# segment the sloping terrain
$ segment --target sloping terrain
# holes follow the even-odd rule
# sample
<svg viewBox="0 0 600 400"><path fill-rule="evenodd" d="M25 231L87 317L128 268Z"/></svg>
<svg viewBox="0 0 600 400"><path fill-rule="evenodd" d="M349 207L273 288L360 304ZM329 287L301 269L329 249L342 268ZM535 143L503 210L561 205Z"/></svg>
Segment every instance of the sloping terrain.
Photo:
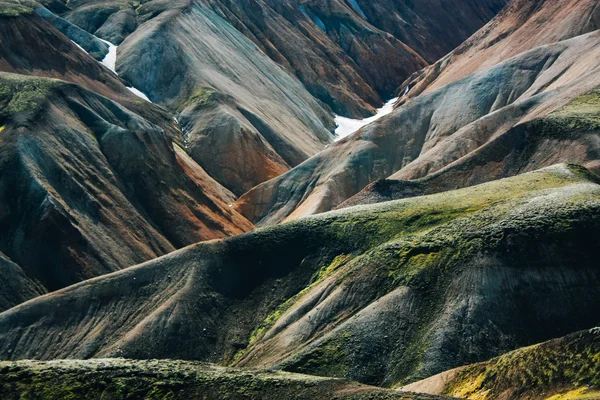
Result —
<svg viewBox="0 0 600 400"><path fill-rule="evenodd" d="M14 5L14 1L9 2L3 1L0 5L0 36L2 43L0 50L0 71L40 77L55 78L78 84L87 89L109 98L146 119L158 125L175 139L182 140L181 135L168 112L134 95L116 75L102 65L37 14L34 9L41 6L33 2L26 2L14 13L9 12Z"/></svg>
<svg viewBox="0 0 600 400"><path fill-rule="evenodd" d="M228 207L226 194L197 164L174 151L171 137L161 128L104 97L63 81L12 74L0 73L0 226L0 248L9 274L2 278L22 286L11 291L12 300L2 301L1 308L5 309L44 291L52 291L80 281L145 261L198 241L225 237L252 229L252 225Z"/></svg>
<svg viewBox="0 0 600 400"><path fill-rule="evenodd" d="M55 11L68 22L88 32L118 44L116 70L127 82L176 114L185 132L188 152L210 175L238 196L260 183L278 176L325 148L333 139L334 122L330 112L354 116L367 116L383 103L382 98L390 97L403 80L428 64L421 56L393 35L375 27L358 5L339 0L309 2L283 1L180 0L168 2L156 0L133 5L121 0L99 1L78 0L67 2L66 9ZM448 19L448 13L430 13L431 8L395 8L394 21L407 14L402 35L417 37L422 49L435 42L447 51L491 18L505 4L505 0L489 0L482 6L460 5L466 11ZM433 35L424 35L425 18L432 25L439 21L452 28L431 31ZM377 21L387 19L387 14L368 8Z"/></svg>
<svg viewBox="0 0 600 400"><path fill-rule="evenodd" d="M228 400L257 399L356 400L443 400L448 398L441 396L397 392L362 385L338 379L323 378L289 373L230 369L207 364L168 360L140 361L117 359L103 359L99 360L77 361L70 360L46 362L27 361L14 363L0 363L0 390L5 400L21 400L25 399L50 400L71 398L112 400L131 399L183 399Z"/></svg>
<svg viewBox="0 0 600 400"><path fill-rule="evenodd" d="M450 53L429 67L419 72L405 82L400 89L402 93L409 88L405 101L424 92L431 91L502 62L521 53L543 45L547 45L591 32L600 29L600 7L596 0L512 0L497 17Z"/></svg>
<svg viewBox="0 0 600 400"><path fill-rule="evenodd" d="M390 97L399 84L413 72L445 55L493 17L505 4L507 0L467 1L446 1L441 4L436 0L421 2L416 7L410 2L390 2L385 0L352 2L340 0L292 1L254 0L250 1L228 0L202 0L197 3L209 8L256 44L265 54L299 78L311 94L329 106L338 114L353 116L365 116L382 102L379 96ZM68 3L69 11L60 13L69 21L91 33L118 44L150 18L154 18L166 9L164 1L148 1L138 7L121 0L105 1L76 0ZM454 12L458 6L462 12Z"/></svg>
<svg viewBox="0 0 600 400"><path fill-rule="evenodd" d="M584 164L596 174L600 174L600 150L598 143L600 128L600 92L596 89L577 98L568 104L546 116L521 123L467 155L439 170L423 178L410 180L416 169L422 167L425 163L414 163L415 168L411 170L411 165L388 178L369 185L362 191L341 204L338 208L361 204L368 204L440 192L517 174L534 169L563 160L571 160ZM448 140L443 146L455 147L459 144ZM438 148L436 156L441 155Z"/></svg>
<svg viewBox="0 0 600 400"><path fill-rule="evenodd" d="M364 127L354 134L336 143L286 174L258 186L241 197L236 204L236 209L257 225L267 225L333 209L375 181L386 178L413 180L439 173L448 190L529 171L559 162L592 163L598 158L598 132L593 124L572 137L565 129L545 127L545 133L555 134L555 138L539 137L539 132L526 128L531 121L543 118L600 85L600 33L595 31L565 40L531 49L474 74L425 93L398 107L390 114ZM462 176L456 178L445 170L454 168L459 163L463 163ZM504 13L490 24L507 20L514 23L510 13ZM469 170L474 163L478 170L469 176ZM539 7L545 10L544 2L540 2ZM511 165L511 159L519 162Z"/></svg>
<svg viewBox="0 0 600 400"><path fill-rule="evenodd" d="M365 383L391 385L413 381L467 363L485 360L510 350L594 325L598 316L595 307L600 299L600 271L595 256L600 230L600 187L589 172L579 167L560 165L536 172L449 193L338 211L219 241L197 244L158 259L42 296L0 314L0 357L4 360L107 357L196 359L248 367L273 367L306 373L351 378Z"/></svg>
<svg viewBox="0 0 600 400"><path fill-rule="evenodd" d="M458 368L406 386L401 390L411 390L428 393L445 394L460 398L473 399L496 399L511 400L515 399L590 400L600 398L600 329L594 328L540 344L516 350L486 362Z"/></svg>

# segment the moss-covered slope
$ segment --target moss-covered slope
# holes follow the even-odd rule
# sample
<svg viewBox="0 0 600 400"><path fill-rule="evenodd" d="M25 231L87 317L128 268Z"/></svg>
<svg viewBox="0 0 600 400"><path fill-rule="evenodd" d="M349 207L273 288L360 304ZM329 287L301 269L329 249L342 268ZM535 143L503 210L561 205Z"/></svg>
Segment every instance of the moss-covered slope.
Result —
<svg viewBox="0 0 600 400"><path fill-rule="evenodd" d="M403 388L407 390L424 391L428 393L443 393L455 397L476 400L512 399L589 400L600 398L600 329L593 328L540 344L522 348L485 362L464 367L449 371Z"/></svg>
<svg viewBox="0 0 600 400"><path fill-rule="evenodd" d="M337 211L223 240L198 244L133 268L82 283L36 299L0 314L0 357L4 359L40 359L104 357L197 359L248 367L273 367L306 373L349 378L367 383L389 385L414 381L457 366L485 360L511 350L591 326L597 322L596 306L600 300L600 273L595 252L600 244L600 187L593 176L582 167L559 165L543 170L453 192Z"/></svg>
<svg viewBox="0 0 600 400"><path fill-rule="evenodd" d="M395 392L341 380L278 372L228 369L208 364L168 360L139 361L119 359L100 359L84 361L69 360L45 362L25 361L13 363L0 363L0 392L3 400L47 400L66 399L111 400L136 399L157 400L195 399L216 400L247 400L251 399L276 400L329 400L333 399L362 400L442 400L446 397Z"/></svg>

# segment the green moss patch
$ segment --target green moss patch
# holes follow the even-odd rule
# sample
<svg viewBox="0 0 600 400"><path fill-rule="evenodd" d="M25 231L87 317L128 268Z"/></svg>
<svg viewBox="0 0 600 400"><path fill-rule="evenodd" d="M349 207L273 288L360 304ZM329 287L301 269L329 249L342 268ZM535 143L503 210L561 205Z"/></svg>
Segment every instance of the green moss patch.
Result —
<svg viewBox="0 0 600 400"><path fill-rule="evenodd" d="M5 74L0 79L0 117L7 117L14 114L21 113L26 113L34 115L40 111L49 99L52 89L59 85L59 81L48 79L27 77L9 74Z"/></svg>
<svg viewBox="0 0 600 400"><path fill-rule="evenodd" d="M32 1L24 0L12 0L10 1L0 1L0 17L17 17L25 15L31 15L36 4Z"/></svg>
<svg viewBox="0 0 600 400"><path fill-rule="evenodd" d="M491 399L503 394L512 394L507 399L527 398L560 400L594 398L600 388L600 332L593 330L581 332L565 337L514 351L487 362L467 367L454 378L445 391L447 395L461 398L476 399Z"/></svg>
<svg viewBox="0 0 600 400"><path fill-rule="evenodd" d="M417 397L334 379L328 379L295 374L272 372L228 369L202 363L170 360L137 360L112 359L83 361L67 360L46 362L24 361L13 363L0 363L0 392L3 400L64 400L87 399L117 400L130 399L165 400L186 399L223 400L262 399L266 400L297 399L323 400L336 399L409 399ZM419 396L421 400L430 396Z"/></svg>

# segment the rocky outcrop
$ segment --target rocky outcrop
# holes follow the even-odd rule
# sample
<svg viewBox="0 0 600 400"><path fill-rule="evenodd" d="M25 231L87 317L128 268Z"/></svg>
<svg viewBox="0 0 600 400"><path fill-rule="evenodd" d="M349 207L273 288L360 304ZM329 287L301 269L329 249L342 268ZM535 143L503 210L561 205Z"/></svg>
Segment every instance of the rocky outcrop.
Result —
<svg viewBox="0 0 600 400"><path fill-rule="evenodd" d="M352 378L363 382L387 385L413 381L464 364L485 360L510 350L591 326L597 319L595 306L600 298L600 272L594 255L600 227L600 187L590 173L580 167L562 165L496 182L442 194L338 211L220 241L201 243L135 267L101 277L38 298L0 314L0 357L7 360L106 357L199 359L248 367L273 367L307 373Z"/></svg>
<svg viewBox="0 0 600 400"><path fill-rule="evenodd" d="M6 256L10 274L6 279L21 282L24 275L35 292L56 290L79 281L114 271L158 256L198 241L225 237L252 229L252 225L228 206L225 189L219 192L217 183L209 179L197 164L174 151L171 137L165 130L110 100L80 87L63 81L0 73L0 167L3 173L0 179L0 250ZM25 286L21 300L32 297L31 291ZM17 298L4 304L4 308L21 302Z"/></svg>
<svg viewBox="0 0 600 400"><path fill-rule="evenodd" d="M584 163L593 168L598 156L598 132L595 123L574 131L566 125L549 127L533 120L542 119L579 97L585 95L600 85L598 56L600 51L600 34L596 31L551 44L531 49L474 74L436 89L429 90L399 106L390 114L364 127L353 135L341 140L286 174L258 186L247 193L236 202L236 208L256 224L267 225L333 209L375 181L387 178L407 180L425 179L441 173L439 187L448 190L512 175L560 162ZM504 13L490 25L516 23L509 13ZM450 174L461 162L461 177ZM541 1L539 5L542 9L552 8ZM473 163L478 166L476 171L468 172ZM563 29L559 23L555 29Z"/></svg>
<svg viewBox="0 0 600 400"><path fill-rule="evenodd" d="M600 396L600 382L597 371L600 348L600 329L593 328L540 344L516 350L489 361L454 369L404 387L400 389L427 393L444 394L459 398L514 399L592 399Z"/></svg>

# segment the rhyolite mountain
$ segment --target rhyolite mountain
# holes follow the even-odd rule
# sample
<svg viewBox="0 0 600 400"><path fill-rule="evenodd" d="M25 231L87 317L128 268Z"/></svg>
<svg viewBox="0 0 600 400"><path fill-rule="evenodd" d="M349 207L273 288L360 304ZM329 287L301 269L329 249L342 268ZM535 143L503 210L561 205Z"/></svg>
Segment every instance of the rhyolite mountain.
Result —
<svg viewBox="0 0 600 400"><path fill-rule="evenodd" d="M600 36L593 16L595 1L563 0L560 5L550 1L527 2L528 7L513 1L492 21L449 56L401 86L400 93L406 95L393 112L333 145L287 173L252 189L236 202L236 209L257 225L266 225L334 209L376 180L391 178L389 185L405 187L394 198L458 188L533 170L559 162L572 162L598 169L597 96L595 90L600 84ZM456 71L454 80L447 79L442 87L432 86L414 98L406 100L416 90L418 78L424 86L439 71ZM477 48L494 49L494 56L478 56ZM548 20L549 24L531 34L537 26ZM486 64L487 68L477 68L478 62Z"/></svg>
<svg viewBox="0 0 600 400"><path fill-rule="evenodd" d="M9 289L0 306L3 310L34 296L151 259L194 242L228 236L250 230L254 225L229 207L239 196L261 182L282 174L324 148L332 139L333 122L330 107L337 108L317 94L342 88L351 101L340 94L326 95L353 110L350 114L365 115L410 74L437 57L430 54L418 54L393 36L369 24L382 21L376 10L366 7L368 18L346 3L297 4L293 2L253 3L191 1L130 3L123 1L4 0L0 4L0 71L19 75L2 74L1 130L2 174L0 178L3 233L0 245ZM479 8L470 7L458 18L460 29L443 35L446 51L492 17L504 3L492 1ZM413 34L428 42L439 41L417 30L436 19L423 8L410 11L415 22ZM104 132L129 132L124 142L107 146ZM315 21L316 12L332 27L327 34ZM385 57L391 68L372 75ZM321 75L309 77L301 66L312 66ZM140 98L132 91L135 86L155 103ZM283 59L270 51L275 40ZM335 82L326 88L310 89L318 83ZM348 45L358 39L365 40L362 46ZM42 190L35 193L30 186L39 184Z"/></svg>
<svg viewBox="0 0 600 400"><path fill-rule="evenodd" d="M100 399L274 398L279 399L497 399L591 400L598 397L600 273L597 252L600 243L600 6L597 0L153 0L0 0L0 398L19 399L91 398ZM365 118L392 96L400 98L379 111L372 124L337 117ZM349 136L335 127L341 120L364 127Z"/></svg>
<svg viewBox="0 0 600 400"><path fill-rule="evenodd" d="M0 221L2 225L0 236L0 250L8 260L20 267L4 278L8 280L25 275L23 289L11 291L17 301L2 303L2 309L32 297L30 289L50 291L151 259L197 241L220 238L251 230L253 225L228 207L225 191L182 151L165 130L105 97L64 81L13 74L0 73L0 168L3 172L0 181Z"/></svg>
<svg viewBox="0 0 600 400"><path fill-rule="evenodd" d="M124 357L137 359L170 358L207 361L244 367L282 369L295 372L348 378L365 383L389 386L415 381L454 367L485 360L521 346L536 343L596 325L600 298L600 271L594 252L599 244L600 190L599 179L582 167L558 165L535 172L451 192L336 211L218 241L197 244L143 264L91 280L36 298L0 314L0 356L3 360Z"/></svg>
<svg viewBox="0 0 600 400"><path fill-rule="evenodd" d="M189 153L205 170L236 195L240 195L260 183L280 175L326 147L332 140L333 121L331 112L351 116L367 116L391 96L403 80L450 50L490 19L504 6L506 0L489 0L479 6L453 1L440 10L449 10L460 3L464 13L432 12L433 7L400 7L391 15L369 5L342 1L249 1L186 0L133 3L118 1L71 1L61 6L47 5L61 20L118 45L116 71L136 88L177 114L188 139ZM386 19L398 20L402 14L407 18L397 35L420 44L418 52L393 34L378 28L395 24ZM448 28L429 31L426 26L439 24ZM75 31L59 25L66 34ZM71 36L75 41L83 35Z"/></svg>

